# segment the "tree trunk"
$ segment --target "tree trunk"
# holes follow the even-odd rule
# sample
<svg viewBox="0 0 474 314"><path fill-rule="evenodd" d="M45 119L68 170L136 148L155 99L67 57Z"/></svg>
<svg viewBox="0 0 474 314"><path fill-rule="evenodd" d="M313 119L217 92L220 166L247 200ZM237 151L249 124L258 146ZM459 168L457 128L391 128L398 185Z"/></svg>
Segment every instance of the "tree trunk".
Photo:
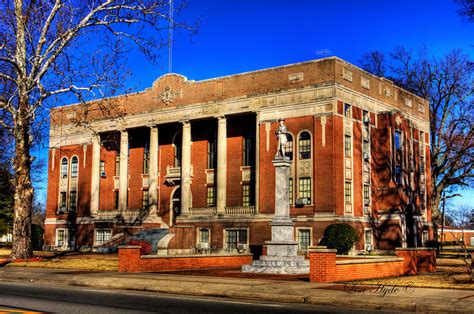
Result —
<svg viewBox="0 0 474 314"><path fill-rule="evenodd" d="M22 259L31 257L33 253L31 238L31 222L33 198L33 188L31 182L31 167L30 148L31 144L30 137L30 126L28 118L24 117L20 112L15 129L15 149L14 168L16 176L15 181L14 213L13 232L13 244L11 256L14 259Z"/></svg>

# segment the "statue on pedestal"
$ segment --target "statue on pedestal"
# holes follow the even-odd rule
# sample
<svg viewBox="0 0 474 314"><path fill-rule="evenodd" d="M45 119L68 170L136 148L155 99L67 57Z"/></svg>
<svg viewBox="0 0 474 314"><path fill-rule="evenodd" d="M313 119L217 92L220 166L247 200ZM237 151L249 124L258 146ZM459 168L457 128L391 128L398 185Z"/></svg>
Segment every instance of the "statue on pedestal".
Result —
<svg viewBox="0 0 474 314"><path fill-rule="evenodd" d="M277 137L278 142L278 146L277 150L276 157L285 157L285 145L287 142L287 135L288 131L283 119L282 118L278 120L279 124L275 133Z"/></svg>

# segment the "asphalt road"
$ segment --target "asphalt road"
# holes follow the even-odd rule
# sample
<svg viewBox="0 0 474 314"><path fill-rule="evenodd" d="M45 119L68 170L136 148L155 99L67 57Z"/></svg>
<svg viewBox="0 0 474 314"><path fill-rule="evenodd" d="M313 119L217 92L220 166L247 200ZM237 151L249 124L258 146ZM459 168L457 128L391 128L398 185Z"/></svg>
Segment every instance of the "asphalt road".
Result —
<svg viewBox="0 0 474 314"><path fill-rule="evenodd" d="M318 313L372 313L379 313L384 311L353 310L354 309L298 304L275 304L263 302L251 302L235 300L231 301L222 299L206 298L126 291L94 290L80 287L62 286L48 286L35 284L5 283L0 283L0 312L22 311L66 313L227 313Z"/></svg>

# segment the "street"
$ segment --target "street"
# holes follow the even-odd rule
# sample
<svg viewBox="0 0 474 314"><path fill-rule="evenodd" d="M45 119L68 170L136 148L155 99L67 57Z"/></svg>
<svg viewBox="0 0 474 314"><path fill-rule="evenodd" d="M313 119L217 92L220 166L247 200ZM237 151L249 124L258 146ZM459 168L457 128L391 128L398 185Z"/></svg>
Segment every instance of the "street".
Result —
<svg viewBox="0 0 474 314"><path fill-rule="evenodd" d="M228 301L223 299L183 296L173 296L153 293L126 291L97 290L79 287L59 286L52 287L38 284L0 283L0 312L11 311L49 312L64 313L201 313L305 313L312 312L337 313L358 312L362 313L373 312L381 313L381 311L372 311L333 307L295 304L277 304L264 302L234 301Z"/></svg>

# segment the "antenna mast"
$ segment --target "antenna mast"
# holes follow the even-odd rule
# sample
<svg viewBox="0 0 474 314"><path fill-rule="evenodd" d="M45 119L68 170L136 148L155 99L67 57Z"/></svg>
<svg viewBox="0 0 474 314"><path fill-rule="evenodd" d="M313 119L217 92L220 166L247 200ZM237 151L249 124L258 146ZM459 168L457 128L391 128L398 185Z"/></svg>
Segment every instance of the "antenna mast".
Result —
<svg viewBox="0 0 474 314"><path fill-rule="evenodd" d="M170 0L169 3L169 21L168 40L168 73L172 73L172 54L173 34L174 23L173 10L173 4L174 0Z"/></svg>

